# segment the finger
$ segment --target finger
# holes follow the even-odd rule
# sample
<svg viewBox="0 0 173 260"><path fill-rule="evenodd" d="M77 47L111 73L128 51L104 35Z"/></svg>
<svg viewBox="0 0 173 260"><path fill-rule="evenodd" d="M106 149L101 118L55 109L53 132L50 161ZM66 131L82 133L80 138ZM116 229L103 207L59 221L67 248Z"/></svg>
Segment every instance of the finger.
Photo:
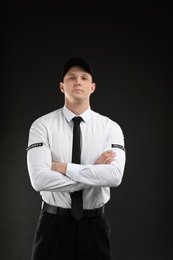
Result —
<svg viewBox="0 0 173 260"><path fill-rule="evenodd" d="M107 160L105 164L109 164L112 163L113 160L114 162L115 158L109 158L111 159Z"/></svg>
<svg viewBox="0 0 173 260"><path fill-rule="evenodd" d="M103 163L106 164L110 164L113 160L114 162L114 158L110 157L112 158L107 158L107 160Z"/></svg>
<svg viewBox="0 0 173 260"><path fill-rule="evenodd" d="M110 150L106 151L105 151L96 162L96 164L105 164L109 163L114 159L115 155L116 155L114 151Z"/></svg>
<svg viewBox="0 0 173 260"><path fill-rule="evenodd" d="M109 153L104 154L104 155L101 159L100 157L101 161L100 159L101 163L105 164L109 163L113 161L115 157L115 152L113 152Z"/></svg>
<svg viewBox="0 0 173 260"><path fill-rule="evenodd" d="M111 150L112 151L106 152L103 156L103 158L107 159L112 158L116 157L115 156L115 152Z"/></svg>

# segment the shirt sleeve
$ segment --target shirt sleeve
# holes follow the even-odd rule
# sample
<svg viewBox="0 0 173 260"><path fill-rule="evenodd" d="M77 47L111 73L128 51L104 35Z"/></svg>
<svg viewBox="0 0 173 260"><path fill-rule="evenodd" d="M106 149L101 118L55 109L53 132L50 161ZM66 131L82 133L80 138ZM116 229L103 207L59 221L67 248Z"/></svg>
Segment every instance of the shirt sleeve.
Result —
<svg viewBox="0 0 173 260"><path fill-rule="evenodd" d="M125 147L124 136L122 130L119 125L113 124L114 125L111 124L108 131L106 143L103 152L107 150L114 150L116 154L114 161L110 164L95 164L81 165L70 163L67 164L67 168L66 175L75 181L87 184L93 187L99 186L102 187L117 187L121 182L123 177L125 165L126 157L126 152Z"/></svg>
<svg viewBox="0 0 173 260"><path fill-rule="evenodd" d="M46 129L44 125L37 119L32 125L29 132L29 138L27 152L27 166L31 183L34 189L38 191L71 192L82 189L83 189L87 186L74 180L58 172L52 171L51 168L52 161L51 150L49 146L48 138Z"/></svg>

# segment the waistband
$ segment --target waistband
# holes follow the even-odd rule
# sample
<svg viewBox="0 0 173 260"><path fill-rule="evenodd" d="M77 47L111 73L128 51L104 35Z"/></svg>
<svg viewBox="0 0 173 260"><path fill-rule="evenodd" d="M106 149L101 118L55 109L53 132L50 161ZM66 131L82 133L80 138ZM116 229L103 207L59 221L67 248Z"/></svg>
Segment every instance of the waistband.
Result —
<svg viewBox="0 0 173 260"><path fill-rule="evenodd" d="M48 204L47 203L43 201L42 204L42 205L41 209L49 213L62 216L71 216L71 209L69 209L58 207ZM97 217L103 214L104 214L105 206L102 206L102 207L94 209L83 210L83 218L90 218Z"/></svg>

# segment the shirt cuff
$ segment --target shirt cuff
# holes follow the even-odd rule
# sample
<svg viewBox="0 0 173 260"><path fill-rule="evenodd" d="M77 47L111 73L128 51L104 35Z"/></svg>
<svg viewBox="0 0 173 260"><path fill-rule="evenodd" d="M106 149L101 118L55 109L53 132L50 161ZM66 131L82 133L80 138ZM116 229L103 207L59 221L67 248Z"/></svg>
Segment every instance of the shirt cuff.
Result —
<svg viewBox="0 0 173 260"><path fill-rule="evenodd" d="M80 177L79 173L82 168L82 165L71 163L67 163L66 174L68 177L77 182L79 182L79 177Z"/></svg>

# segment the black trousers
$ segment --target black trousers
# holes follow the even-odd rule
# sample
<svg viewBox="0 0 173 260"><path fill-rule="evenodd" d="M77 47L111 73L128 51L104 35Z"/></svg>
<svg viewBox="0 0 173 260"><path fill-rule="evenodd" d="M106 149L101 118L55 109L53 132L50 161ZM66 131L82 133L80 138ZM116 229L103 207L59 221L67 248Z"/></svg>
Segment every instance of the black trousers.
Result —
<svg viewBox="0 0 173 260"><path fill-rule="evenodd" d="M41 210L35 233L33 244L31 260L97 260L111 260L111 248L110 237L111 233L110 228L107 217L103 213L103 215L91 218L85 218L77 222L70 216L61 216L52 214Z"/></svg>

